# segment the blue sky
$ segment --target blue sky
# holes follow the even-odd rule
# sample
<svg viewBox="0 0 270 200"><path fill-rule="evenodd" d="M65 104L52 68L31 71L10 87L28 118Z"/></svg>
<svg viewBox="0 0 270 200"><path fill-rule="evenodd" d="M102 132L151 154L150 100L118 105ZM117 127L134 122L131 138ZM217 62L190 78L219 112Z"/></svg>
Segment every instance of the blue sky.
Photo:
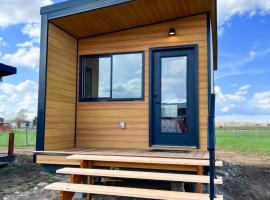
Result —
<svg viewBox="0 0 270 200"><path fill-rule="evenodd" d="M270 23L270 0L218 0L218 13L219 35L218 39L219 49L219 69L215 74L217 101L216 115L218 120L251 121L270 121ZM0 115L10 119L19 109L24 108L28 109L28 115L29 119L36 115L37 101L38 75L39 38L40 24L39 7L54 3L61 2L61 0L39 0L31 1L31 5L24 0L0 0L0 61L17 67L18 71L18 75L4 78L4 83L0 83Z"/></svg>

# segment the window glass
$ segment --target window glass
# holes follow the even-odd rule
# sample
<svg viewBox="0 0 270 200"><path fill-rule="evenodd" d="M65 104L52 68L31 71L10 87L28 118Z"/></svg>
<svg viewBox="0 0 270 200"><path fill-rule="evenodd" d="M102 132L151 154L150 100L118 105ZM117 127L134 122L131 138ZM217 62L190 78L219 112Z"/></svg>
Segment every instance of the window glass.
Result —
<svg viewBox="0 0 270 200"><path fill-rule="evenodd" d="M110 87L111 67L111 58L109 57L102 57L100 58L87 58L85 61L84 66L84 98L109 98L110 96Z"/></svg>
<svg viewBox="0 0 270 200"><path fill-rule="evenodd" d="M113 59L112 90L112 98L142 98L142 64L143 66L142 57L142 53L131 53L129 54L125 54L113 55Z"/></svg>
<svg viewBox="0 0 270 200"><path fill-rule="evenodd" d="M82 65L83 75L81 80L82 85L81 92L82 90L81 97L84 100L102 100L102 99L106 100L121 99L119 100L132 99L138 99L143 98L143 87L142 83L143 75L143 53L127 53L125 54L120 54L104 56L96 57L84 57Z"/></svg>
<svg viewBox="0 0 270 200"><path fill-rule="evenodd" d="M187 98L187 93L186 89L187 85L187 59L186 55L181 57L165 57L161 59L161 121L161 133L185 133L187 130L187 120L186 116L187 104L186 106Z"/></svg>

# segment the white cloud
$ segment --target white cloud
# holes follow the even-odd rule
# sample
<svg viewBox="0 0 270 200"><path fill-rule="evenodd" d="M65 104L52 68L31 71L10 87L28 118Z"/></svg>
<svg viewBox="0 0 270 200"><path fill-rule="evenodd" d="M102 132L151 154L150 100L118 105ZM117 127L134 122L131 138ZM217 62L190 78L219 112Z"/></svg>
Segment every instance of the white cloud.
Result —
<svg viewBox="0 0 270 200"><path fill-rule="evenodd" d="M22 46L16 50L18 51L16 51L12 53L7 53L3 55L1 61L5 63L9 64L13 66L20 67L29 67L33 69L37 69L38 68L39 58L39 47L30 44L30 42L27 42L23 44L18 44L18 46Z"/></svg>
<svg viewBox="0 0 270 200"><path fill-rule="evenodd" d="M30 121L34 116L38 115L37 114L37 107L38 93L37 95L38 90L38 86L36 82L28 80L27 80L15 85L17 84L4 83L0 83L0 113L1 117L4 117L9 119L15 116L18 111L23 108L28 110L27 111L27 116Z"/></svg>
<svg viewBox="0 0 270 200"><path fill-rule="evenodd" d="M259 92L254 94L251 100L251 105L257 109L262 110L262 111L265 110L269 110L270 108L270 91L267 91L263 92Z"/></svg>
<svg viewBox="0 0 270 200"><path fill-rule="evenodd" d="M40 19L40 7L54 3L50 0L0 0L0 27L5 27L11 25L19 24L24 23L39 23Z"/></svg>
<svg viewBox="0 0 270 200"><path fill-rule="evenodd" d="M0 38L0 48L1 46L4 47L8 45L1 36Z"/></svg>
<svg viewBox="0 0 270 200"><path fill-rule="evenodd" d="M222 69L223 68L232 68L234 69L238 67L242 67L242 66L251 62L255 60L254 59L260 56L262 57L263 56L267 55L270 51L267 49L259 51L251 50L249 51L244 54L240 55L241 54L235 55L236 54L221 53L220 56L223 62L221 62Z"/></svg>
<svg viewBox="0 0 270 200"><path fill-rule="evenodd" d="M241 91L243 91L247 92L247 91L250 87L250 85L246 84L248 85L244 85L242 86L237 90Z"/></svg>
<svg viewBox="0 0 270 200"><path fill-rule="evenodd" d="M270 0L218 0L217 3L218 12L218 16L219 34L223 34L224 26L225 24L230 25L229 20L235 15L247 15L251 17L257 14L262 15L264 15L270 13Z"/></svg>
<svg viewBox="0 0 270 200"><path fill-rule="evenodd" d="M218 54L220 55L220 63L219 61L220 70L216 73L215 80L233 76L246 75L258 75L263 74L270 73L270 70L265 69L268 67L264 66L259 66L253 61L256 61L270 55L270 48L267 48L258 50L255 48L253 49L248 51L243 54L222 53Z"/></svg>
<svg viewBox="0 0 270 200"><path fill-rule="evenodd" d="M33 41L27 41L23 43L19 43L15 46L20 47L29 47L33 46Z"/></svg>
<svg viewBox="0 0 270 200"><path fill-rule="evenodd" d="M38 23L33 23L29 24L26 24L21 30L23 34L27 35L30 39L29 41L25 41L24 43L18 43L16 46L19 48L14 52L10 53L6 53L1 56L0 54L0 59L2 62L18 67L28 67L34 69L38 69L39 59L39 46L40 28L40 24Z"/></svg>
<svg viewBox="0 0 270 200"><path fill-rule="evenodd" d="M246 96L249 90L250 86L251 85L244 85L240 87L233 93L224 93L220 87L219 86L215 86L216 97L217 101L217 111L222 113L226 113L233 110L236 110L243 107L247 102L247 98Z"/></svg>
<svg viewBox="0 0 270 200"><path fill-rule="evenodd" d="M40 34L40 23L29 23L27 24L23 27L21 31L22 31L22 33L29 36L33 41L34 42L38 43L39 42Z"/></svg>
<svg viewBox="0 0 270 200"><path fill-rule="evenodd" d="M243 120L244 122L248 118L252 119L256 119L256 115L260 121L263 117L264 119L270 121L270 90L259 92L252 94L250 92L250 85L244 85L239 87L236 91L228 93L223 92L221 88L218 86L215 87L216 97L216 102L217 118L226 120L225 119L230 121L234 120L239 121ZM239 116L247 116L242 118Z"/></svg>
<svg viewBox="0 0 270 200"><path fill-rule="evenodd" d="M3 53L0 56L0 61L17 67L28 67L34 69L38 69L39 57L39 49L40 27L40 16L39 11L41 6L48 5L54 3L50 0L35 0L30 2L23 0L10 0L8 1L4 0L0 0L0 6L1 4L0 13L0 27L3 27L16 24L24 24L24 26L21 30L22 34L29 36L29 40L22 43L17 44L18 49L13 52ZM0 47L1 45L1 37L0 39Z"/></svg>

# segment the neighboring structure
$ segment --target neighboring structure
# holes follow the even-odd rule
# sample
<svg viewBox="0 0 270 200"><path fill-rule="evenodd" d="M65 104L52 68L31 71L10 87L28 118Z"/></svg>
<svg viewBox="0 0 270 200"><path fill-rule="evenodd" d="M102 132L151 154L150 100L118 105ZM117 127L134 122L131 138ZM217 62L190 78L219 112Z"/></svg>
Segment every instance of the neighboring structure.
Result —
<svg viewBox="0 0 270 200"><path fill-rule="evenodd" d="M0 82L4 81L3 80L3 77L16 74L17 73L17 69L14 67L13 67L0 63ZM0 118L0 130L2 130L4 132L9 131L11 127L9 123L5 123L4 120L4 118Z"/></svg>
<svg viewBox="0 0 270 200"><path fill-rule="evenodd" d="M17 69L14 67L13 67L0 63L0 82L4 81L3 80L3 77L15 74L17 73Z"/></svg>
<svg viewBox="0 0 270 200"><path fill-rule="evenodd" d="M4 118L0 118L0 132L3 132L1 133L5 132L9 132L11 130L11 126L10 123L6 123L4 122Z"/></svg>
<svg viewBox="0 0 270 200"><path fill-rule="evenodd" d="M130 168L134 171L116 171L91 169L87 171L75 168L57 171L73 175L72 183L81 183L83 176L103 176L129 178L140 178L158 180L164 180L197 183L197 192L202 192L202 183L210 183L210 197L214 199L214 182L221 183L221 179L215 177L214 138L214 71L217 67L217 33L216 0L86 0L73 0L41 8L42 26L41 42L37 140L35 160L48 169L57 165L77 165L81 163L81 167L111 167ZM140 197L153 199L158 198L173 199L188 196L199 199L208 198L207 194L175 192L163 192L143 191L139 189L84 185L79 187L57 183L46 188L62 191L61 198L70 199L74 192L79 192ZM133 169L161 170L171 172L157 174L149 172L143 174ZM182 177L171 171L192 172L199 176L186 175ZM210 177L203 176L210 168ZM215 164L222 165L221 161Z"/></svg>
<svg viewBox="0 0 270 200"><path fill-rule="evenodd" d="M14 140L14 133L12 132L9 133L8 154L0 154L0 168L1 168L7 165L8 162L12 162L16 159L15 158L13 154ZM4 81L3 80L3 77L16 74L17 73L17 69L14 67L13 67L0 63L0 82ZM11 130L11 127L9 123L4 123L4 119L2 118L0 118L0 131L6 132Z"/></svg>

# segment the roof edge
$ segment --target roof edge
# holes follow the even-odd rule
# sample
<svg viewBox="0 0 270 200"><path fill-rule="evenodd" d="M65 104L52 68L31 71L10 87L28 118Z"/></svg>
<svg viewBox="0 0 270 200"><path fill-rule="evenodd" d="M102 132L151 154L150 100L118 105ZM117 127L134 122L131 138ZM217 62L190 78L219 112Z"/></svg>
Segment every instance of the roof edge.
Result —
<svg viewBox="0 0 270 200"><path fill-rule="evenodd" d="M7 65L6 65L2 63L0 63L0 76L5 76L12 75L17 73L17 68Z"/></svg>
<svg viewBox="0 0 270 200"><path fill-rule="evenodd" d="M58 3L49 5L47 6L41 7L40 12L40 14L44 14L55 11L68 8L71 7L81 5L81 4L92 3L98 0L69 0L67 1Z"/></svg>
<svg viewBox="0 0 270 200"><path fill-rule="evenodd" d="M54 19L62 17L68 16L93 10L115 5L132 1L133 0L69 0L69 1L58 3L51 5L43 7L40 10L40 14L43 15L48 15L48 20Z"/></svg>

